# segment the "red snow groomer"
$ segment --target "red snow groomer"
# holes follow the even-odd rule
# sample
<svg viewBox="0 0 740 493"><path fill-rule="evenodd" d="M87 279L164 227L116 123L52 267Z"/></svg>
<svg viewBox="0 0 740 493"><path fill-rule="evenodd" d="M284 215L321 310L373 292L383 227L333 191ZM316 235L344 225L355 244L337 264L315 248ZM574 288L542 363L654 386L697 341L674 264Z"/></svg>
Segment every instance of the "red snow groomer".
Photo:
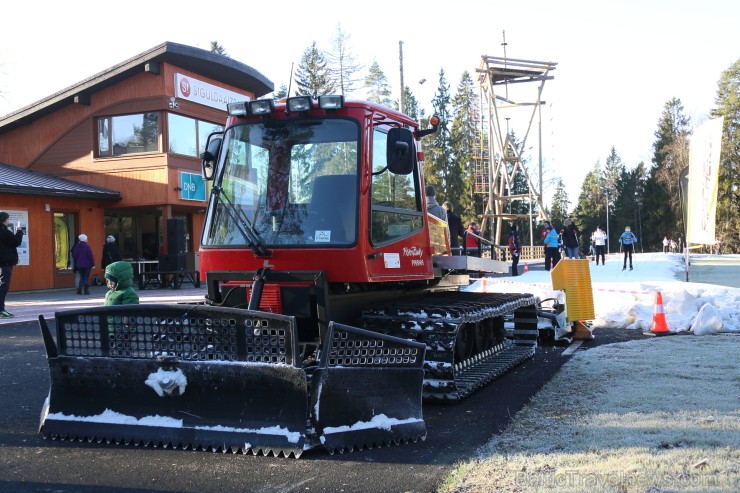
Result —
<svg viewBox="0 0 740 493"><path fill-rule="evenodd" d="M343 100L342 96L290 97L284 103L262 100L230 104L225 131L210 135L203 159L204 178L212 183L200 249L201 274L208 286L204 304L116 306L57 313L55 338L41 319L51 375L51 391L43 412L40 430L45 436L294 456L318 446L332 453L425 439L422 400L457 401L535 353L538 298L526 293L487 294L464 291L472 272L507 272L508 264L487 258L450 255L447 223L427 214L420 139L436 130L436 119L428 130L406 115L372 102ZM514 316L514 338L507 338L503 318Z"/></svg>

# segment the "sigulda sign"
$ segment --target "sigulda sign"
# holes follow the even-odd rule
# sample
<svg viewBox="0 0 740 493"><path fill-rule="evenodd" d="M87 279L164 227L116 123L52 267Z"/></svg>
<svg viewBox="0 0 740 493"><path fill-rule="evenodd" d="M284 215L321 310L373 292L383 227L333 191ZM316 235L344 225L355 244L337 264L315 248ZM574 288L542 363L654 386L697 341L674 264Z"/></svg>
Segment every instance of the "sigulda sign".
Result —
<svg viewBox="0 0 740 493"><path fill-rule="evenodd" d="M176 97L215 108L221 110L226 111L226 105L231 102L250 100L248 96L216 86L189 76L177 73L175 75L175 95Z"/></svg>

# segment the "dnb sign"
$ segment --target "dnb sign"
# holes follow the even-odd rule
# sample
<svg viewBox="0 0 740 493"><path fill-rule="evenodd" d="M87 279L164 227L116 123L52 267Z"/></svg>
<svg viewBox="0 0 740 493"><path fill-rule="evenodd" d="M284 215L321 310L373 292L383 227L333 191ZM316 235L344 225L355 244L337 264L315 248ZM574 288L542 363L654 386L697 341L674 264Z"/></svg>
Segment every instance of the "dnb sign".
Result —
<svg viewBox="0 0 740 493"><path fill-rule="evenodd" d="M180 198L184 200L204 201L206 200L205 183L201 175L192 173L180 172Z"/></svg>

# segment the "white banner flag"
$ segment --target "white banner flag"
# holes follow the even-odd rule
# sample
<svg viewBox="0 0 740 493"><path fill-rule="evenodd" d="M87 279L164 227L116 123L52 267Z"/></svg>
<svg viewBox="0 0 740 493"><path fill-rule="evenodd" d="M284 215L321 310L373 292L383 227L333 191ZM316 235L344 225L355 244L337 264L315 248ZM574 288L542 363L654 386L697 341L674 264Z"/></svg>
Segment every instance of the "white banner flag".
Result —
<svg viewBox="0 0 740 493"><path fill-rule="evenodd" d="M687 244L702 244L713 245L715 241L715 220L718 186L718 174L722 135L723 117L709 120L696 129L690 140L690 148L688 208Z"/></svg>

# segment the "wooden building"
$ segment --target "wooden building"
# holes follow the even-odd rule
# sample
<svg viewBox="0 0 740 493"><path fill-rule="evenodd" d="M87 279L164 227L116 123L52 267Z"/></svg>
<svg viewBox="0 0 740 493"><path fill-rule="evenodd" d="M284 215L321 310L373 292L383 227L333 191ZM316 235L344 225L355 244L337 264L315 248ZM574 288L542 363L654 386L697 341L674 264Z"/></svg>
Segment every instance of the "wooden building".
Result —
<svg viewBox="0 0 740 493"><path fill-rule="evenodd" d="M273 91L273 83L251 67L223 55L168 41L30 105L0 118L0 164L0 210L8 210L18 222L27 221L27 266L22 262L14 273L12 291L73 287L72 261L65 257L78 234L85 233L98 261L106 236L113 235L124 258L136 262L157 262L163 255L184 254L191 269L197 269L197 254L207 197L199 156L210 133L222 129L228 102L258 98ZM103 278L99 264L91 275ZM20 178L11 167L24 171Z"/></svg>

